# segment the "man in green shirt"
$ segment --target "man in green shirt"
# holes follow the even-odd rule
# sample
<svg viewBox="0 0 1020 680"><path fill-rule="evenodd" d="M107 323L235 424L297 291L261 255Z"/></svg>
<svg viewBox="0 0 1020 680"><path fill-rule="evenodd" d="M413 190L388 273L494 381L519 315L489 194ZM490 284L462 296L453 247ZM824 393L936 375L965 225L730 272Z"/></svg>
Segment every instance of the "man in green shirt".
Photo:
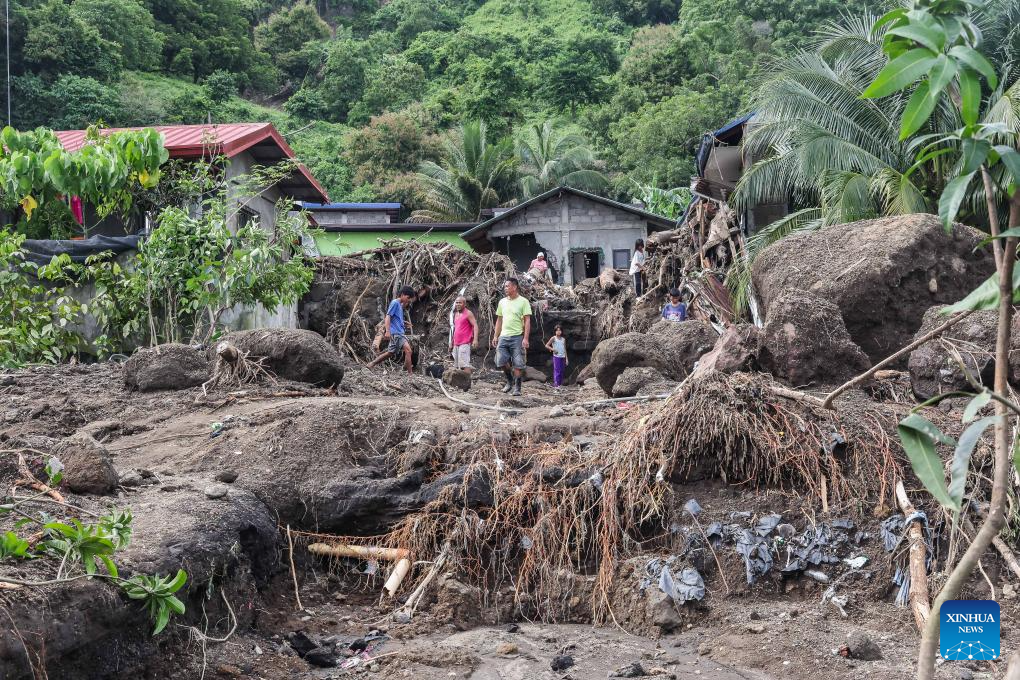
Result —
<svg viewBox="0 0 1020 680"><path fill-rule="evenodd" d="M504 371L507 381L501 391L517 396L521 395L522 376L526 365L525 354L529 344L528 338L530 334L532 310L529 301L519 294L519 281L515 278L509 278L504 285L505 297L499 301L496 313L496 321L491 344L496 349L495 364Z"/></svg>

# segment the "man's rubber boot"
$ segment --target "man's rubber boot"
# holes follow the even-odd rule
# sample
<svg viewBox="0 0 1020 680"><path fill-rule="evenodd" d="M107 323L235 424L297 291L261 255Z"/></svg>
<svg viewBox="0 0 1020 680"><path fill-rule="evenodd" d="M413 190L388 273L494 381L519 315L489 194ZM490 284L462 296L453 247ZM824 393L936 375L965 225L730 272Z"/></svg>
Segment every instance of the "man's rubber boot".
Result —
<svg viewBox="0 0 1020 680"><path fill-rule="evenodd" d="M522 378L519 376L515 377L511 394L511 396L521 396L521 388Z"/></svg>
<svg viewBox="0 0 1020 680"><path fill-rule="evenodd" d="M510 393L514 386L514 380L513 373L509 371L505 371L506 379L506 383L501 390L504 393Z"/></svg>

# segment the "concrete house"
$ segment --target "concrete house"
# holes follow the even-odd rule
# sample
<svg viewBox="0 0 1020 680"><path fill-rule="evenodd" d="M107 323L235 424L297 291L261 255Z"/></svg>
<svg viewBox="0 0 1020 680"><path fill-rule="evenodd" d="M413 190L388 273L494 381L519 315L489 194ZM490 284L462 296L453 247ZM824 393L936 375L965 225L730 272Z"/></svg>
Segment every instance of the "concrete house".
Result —
<svg viewBox="0 0 1020 680"><path fill-rule="evenodd" d="M163 135L164 145L172 159L198 159L222 155L228 159L227 178L236 177L250 171L257 165L270 165L295 158L295 154L274 126L269 123L152 126ZM276 217L274 205L279 199L284 198L324 202L329 200L326 192L305 166L299 164L290 176L247 201L238 209L232 229L253 219L268 229L273 227ZM148 225L141 221L135 224L124 224L117 220L108 219L89 229L88 235L119 235L144 231ZM81 149L86 143L86 130L68 130L55 133L65 149L72 152ZM103 132L115 132L122 129L110 129Z"/></svg>
<svg viewBox="0 0 1020 680"><path fill-rule="evenodd" d="M557 282L567 286L598 275L604 267L628 269L636 239L645 239L650 232L674 228L675 224L672 220L653 214L633 205L625 204L569 187L558 187L510 208L495 210L493 217L460 234L474 249L482 253L496 251L507 255L519 270L524 271L538 251L544 252Z"/></svg>
<svg viewBox="0 0 1020 680"><path fill-rule="evenodd" d="M316 245L320 255L329 256L344 255L380 247L383 241L397 238L404 239L414 239L424 242L449 243L464 250L472 250L459 234L476 223L409 223L400 221L401 203L320 203L302 202L301 207L309 212L314 223L322 232L316 236Z"/></svg>

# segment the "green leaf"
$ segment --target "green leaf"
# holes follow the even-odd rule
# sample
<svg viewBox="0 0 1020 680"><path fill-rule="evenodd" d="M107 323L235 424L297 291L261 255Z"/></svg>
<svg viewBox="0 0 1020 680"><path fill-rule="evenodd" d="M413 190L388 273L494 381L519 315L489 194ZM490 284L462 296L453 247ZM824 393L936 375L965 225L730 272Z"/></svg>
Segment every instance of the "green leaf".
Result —
<svg viewBox="0 0 1020 680"><path fill-rule="evenodd" d="M974 48L964 45L956 45L950 49L948 54L958 62L967 66L984 76L992 90L997 87L998 80L994 68L990 62Z"/></svg>
<svg viewBox="0 0 1020 680"><path fill-rule="evenodd" d="M933 52L941 52L945 43L945 35L939 26L925 25L916 22L912 22L907 24L893 27L887 31L886 35L893 35L909 39L919 43Z"/></svg>
<svg viewBox="0 0 1020 680"><path fill-rule="evenodd" d="M963 159L963 166L961 174L972 174L978 171L983 163L984 164L992 147L989 141L970 138L965 138L962 142L961 148Z"/></svg>
<svg viewBox="0 0 1020 680"><path fill-rule="evenodd" d="M998 234L997 236L989 236L985 238L978 244L977 248L980 248L998 239L1004 239L1010 237L1020 237L1020 227L1014 227Z"/></svg>
<svg viewBox="0 0 1020 680"><path fill-rule="evenodd" d="M166 598L165 601L171 610L176 613L183 615L185 612L185 606L183 602L174 596L171 595Z"/></svg>
<svg viewBox="0 0 1020 680"><path fill-rule="evenodd" d="M961 111L963 120L966 125L972 125L978 123L982 95L980 83L974 71L969 68L965 67L960 69L958 76L961 100Z"/></svg>
<svg viewBox="0 0 1020 680"><path fill-rule="evenodd" d="M169 608L161 603L158 612L156 619L156 623L153 635L159 634L166 626L169 620L170 612Z"/></svg>
<svg viewBox="0 0 1020 680"><path fill-rule="evenodd" d="M991 401L991 392L985 391L979 394L972 399L965 408L962 418L963 423L968 423L972 421L980 411L983 408Z"/></svg>
<svg viewBox="0 0 1020 680"><path fill-rule="evenodd" d="M105 566L110 576L117 578L119 574L116 566L113 562L108 556L104 555L100 555L99 558Z"/></svg>
<svg viewBox="0 0 1020 680"><path fill-rule="evenodd" d="M905 140L919 130L926 122L934 109L937 102L937 94L930 97L931 91L930 81L925 80L916 87L907 105L901 120L900 141Z"/></svg>
<svg viewBox="0 0 1020 680"><path fill-rule="evenodd" d="M897 8L888 12L876 21L872 28L872 35L876 35L883 26L896 21L905 19L907 15L907 10L904 8Z"/></svg>
<svg viewBox="0 0 1020 680"><path fill-rule="evenodd" d="M954 179L947 184L939 200L939 215L944 227L947 231L951 230L953 222L966 195L967 188L974 176L975 172L970 172Z"/></svg>
<svg viewBox="0 0 1020 680"><path fill-rule="evenodd" d="M168 584L168 592L173 593L177 592L185 583L187 579L187 573L183 569L179 569L173 581Z"/></svg>
<svg viewBox="0 0 1020 680"><path fill-rule="evenodd" d="M942 460L935 451L935 442L955 444L951 438L947 437L931 423L917 414L910 414L898 426L899 436L910 461L913 470L927 490L944 506L957 510L958 506L950 496L946 484Z"/></svg>
<svg viewBox="0 0 1020 680"><path fill-rule="evenodd" d="M930 50L919 48L910 51L889 62L880 72L873 83L862 93L861 98L879 98L902 90L910 85L929 72L936 59L937 55Z"/></svg>
<svg viewBox="0 0 1020 680"><path fill-rule="evenodd" d="M989 309L996 308L999 303L999 285L998 274L997 272L983 282L978 287L962 300L941 310L940 314L946 315L963 311ZM1020 294L1020 267L1014 267L1012 283L1014 302L1018 301Z"/></svg>
<svg viewBox="0 0 1020 680"><path fill-rule="evenodd" d="M948 489L948 494L955 504L954 509L961 509L970 462L973 451L987 427L1000 420L998 416L990 416L974 422L962 433L955 449L950 471L950 483Z"/></svg>
<svg viewBox="0 0 1020 680"><path fill-rule="evenodd" d="M997 145L993 148L999 155L1002 162L1005 165L1015 184L1020 184L1020 152L1013 148L1005 145Z"/></svg>

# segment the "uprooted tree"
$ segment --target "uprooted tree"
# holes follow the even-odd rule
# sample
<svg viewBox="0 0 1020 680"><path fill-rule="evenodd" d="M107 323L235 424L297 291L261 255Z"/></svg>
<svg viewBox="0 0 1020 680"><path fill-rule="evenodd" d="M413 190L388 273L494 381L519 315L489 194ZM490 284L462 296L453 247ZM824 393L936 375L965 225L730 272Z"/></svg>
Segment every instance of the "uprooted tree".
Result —
<svg viewBox="0 0 1020 680"><path fill-rule="evenodd" d="M925 144L918 151L918 164L937 157L959 157L957 176L946 185L939 202L939 214L947 231L951 228L970 185L980 177L986 198L997 272L962 301L944 310L961 318L979 309L998 309L994 385L990 390L973 378L974 394L962 417L969 425L957 442L915 411L899 424L900 437L916 474L933 496L957 518L967 510L966 487L971 454L985 429L994 427L994 460L991 496L987 515L967 550L953 568L934 601L922 635L918 659L918 679L934 678L941 606L958 595L985 552L1005 524L1011 451L1017 443L1012 423L1020 408L1009 396L1008 371L1013 305L1020 297L1020 281L1015 267L1020 226L1020 153L1016 150L1017 131L1000 124L983 123L980 119L983 83L995 90L1000 79L981 51L981 34L971 17L981 4L975 0L916 0L912 8L893 9L876 22L874 30L886 29L882 48L891 59L863 94L864 99L900 95L907 90L913 90L902 111L899 137L904 140L924 128L944 92L948 92L963 125L949 135L921 137ZM939 444L955 447L948 486L941 458L936 451ZM995 415L976 420L978 413L992 401ZM1008 228L1001 231L1003 205L1008 206Z"/></svg>

